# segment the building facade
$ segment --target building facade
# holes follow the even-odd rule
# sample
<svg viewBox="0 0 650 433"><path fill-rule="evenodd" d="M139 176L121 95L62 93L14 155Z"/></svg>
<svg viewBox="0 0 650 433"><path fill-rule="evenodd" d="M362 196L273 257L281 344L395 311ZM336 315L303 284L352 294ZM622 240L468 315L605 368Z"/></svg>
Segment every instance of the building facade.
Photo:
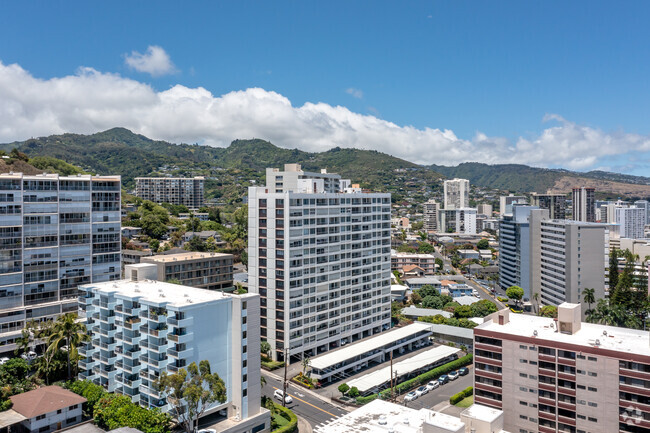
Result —
<svg viewBox="0 0 650 433"><path fill-rule="evenodd" d="M261 294L262 338L271 343L273 359L284 359L285 352L297 359L304 356L314 356L347 342L378 333L390 326L390 194L363 193L357 188L336 189L337 184L341 187L350 183L328 175L323 179L319 173L312 173L310 178L297 179L296 186L284 184L288 172L293 173L289 164L283 173L274 169L266 187L249 187L249 292Z"/></svg>
<svg viewBox="0 0 650 433"><path fill-rule="evenodd" d="M595 205L595 188L580 187L582 188L573 188L573 200L572 204L573 216L573 220L585 222L596 222L595 213L596 208Z"/></svg>
<svg viewBox="0 0 650 433"><path fill-rule="evenodd" d="M515 314L503 310L486 317L484 323L474 328L474 402L505 411L504 427L514 432L527 433L585 432L598 433L638 433L650 431L650 332L580 322L580 305L567 303L559 306L557 319Z"/></svg>
<svg viewBox="0 0 650 433"><path fill-rule="evenodd" d="M645 238L644 233L646 214L646 209L635 207L627 207L625 208L616 208L616 222L619 228L619 234L621 238L640 239Z"/></svg>
<svg viewBox="0 0 650 433"><path fill-rule="evenodd" d="M649 200L638 200L640 201L635 201L634 204L637 208L641 208L645 210L645 217L644 224L646 225L650 224L650 202L647 201Z"/></svg>
<svg viewBox="0 0 650 433"><path fill-rule="evenodd" d="M0 352L12 352L16 348L15 341L27 321L51 319L61 314L77 310L78 285L93 282L108 281L120 278L121 227L120 210L120 176L76 176L64 177L56 174L30 175L10 173L0 175L0 313L3 319L0 326Z"/></svg>
<svg viewBox="0 0 650 433"><path fill-rule="evenodd" d="M400 271L409 266L418 266L428 275L433 275L436 271L435 256L431 254L426 254L404 253L397 252L395 253L391 253L391 271Z"/></svg>
<svg viewBox="0 0 650 433"><path fill-rule="evenodd" d="M566 195L562 194L541 194L533 193L531 196L531 204L540 208L541 209L547 209L549 212L549 217L552 219L566 219Z"/></svg>
<svg viewBox="0 0 650 433"><path fill-rule="evenodd" d="M483 215L490 217L491 217L493 212L493 208L491 204L479 204L477 208L477 210L478 214Z"/></svg>
<svg viewBox="0 0 650 433"><path fill-rule="evenodd" d="M168 203L178 205L184 205L191 209L198 209L204 205L204 177L183 178L161 177L136 177L136 195L144 200L149 200L155 203Z"/></svg>
<svg viewBox="0 0 650 433"><path fill-rule="evenodd" d="M525 196L516 196L512 194L506 196L501 196L499 201L500 205L499 212L501 216L512 213L512 205L516 203L519 204L528 204L527 200Z"/></svg>
<svg viewBox="0 0 650 433"><path fill-rule="evenodd" d="M455 178L457 179L448 180L444 181L444 209L449 210L466 208L469 207L469 193L470 187L469 180Z"/></svg>
<svg viewBox="0 0 650 433"><path fill-rule="evenodd" d="M605 297L605 271L608 265L609 247L609 226L605 224L563 220L552 220L548 218L547 210L532 210L530 214L530 288L533 293L539 293L539 302L543 305L558 305L564 302L578 303L582 302L582 291L586 288L594 288L596 300Z"/></svg>
<svg viewBox="0 0 650 433"><path fill-rule="evenodd" d="M532 299L530 280L530 227L529 218L531 210L538 210L538 206L530 206L522 205L513 207L513 214L507 214L502 217L499 224L500 228L499 245L499 283L501 288L505 290L511 286L516 285L524 288L524 298Z"/></svg>
<svg viewBox="0 0 650 433"><path fill-rule="evenodd" d="M424 229L428 232L433 231L438 231L438 213L440 208L439 203L435 200L431 199L423 204Z"/></svg>
<svg viewBox="0 0 650 433"><path fill-rule="evenodd" d="M177 280L183 285L211 290L219 290L233 287L233 255L213 252L188 252L184 253L141 257L140 262L157 265L157 275L155 279L162 281Z"/></svg>
<svg viewBox="0 0 650 433"><path fill-rule="evenodd" d="M439 232L450 233L455 233L471 235L475 235L477 232L477 210L473 208L463 208L459 209L450 210L444 209L439 211Z"/></svg>
<svg viewBox="0 0 650 433"><path fill-rule="evenodd" d="M78 378L92 381L108 390L128 396L135 402L147 408L157 407L166 412L171 411L165 395L155 390L154 383L163 371L172 373L188 366L193 362L210 361L211 372L216 372L224 380L227 391L227 402L213 404L205 415L225 409L229 419L255 420L257 425L268 423L268 412L260 408L261 391L260 376L259 296L253 294L233 295L148 279L146 272L138 276L139 269L148 266L141 264L126 267L126 274L131 278L114 282L91 284L80 287L83 295L80 299L80 314L86 317L91 341L79 349L81 373Z"/></svg>

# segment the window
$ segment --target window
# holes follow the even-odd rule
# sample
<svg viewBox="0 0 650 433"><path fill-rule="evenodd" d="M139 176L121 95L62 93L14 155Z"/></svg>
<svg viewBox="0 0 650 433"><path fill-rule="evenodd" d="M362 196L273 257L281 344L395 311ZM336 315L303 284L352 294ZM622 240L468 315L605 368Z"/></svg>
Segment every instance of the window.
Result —
<svg viewBox="0 0 650 433"><path fill-rule="evenodd" d="M586 419L586 416L578 414L577 413L577 418L584 420Z"/></svg>
<svg viewBox="0 0 650 433"><path fill-rule="evenodd" d="M44 414L40 415L39 414L36 418L36 420L41 420L45 418L47 416Z"/></svg>
<svg viewBox="0 0 650 433"><path fill-rule="evenodd" d="M520 391L526 392L529 390L525 387L519 387Z"/></svg>
<svg viewBox="0 0 650 433"><path fill-rule="evenodd" d="M597 362L597 358L595 357L589 357L587 358L590 362L591 361Z"/></svg>
<svg viewBox="0 0 650 433"><path fill-rule="evenodd" d="M242 378L242 382L247 382L247 374L244 374Z"/></svg>
<svg viewBox="0 0 650 433"><path fill-rule="evenodd" d="M528 363L528 361L524 359L520 359L520 363Z"/></svg>
<svg viewBox="0 0 650 433"><path fill-rule="evenodd" d="M246 324L247 322L247 316L243 316L245 317L242 317L242 324Z"/></svg>
<svg viewBox="0 0 650 433"><path fill-rule="evenodd" d="M520 349L526 350L527 348L527 346L525 345L520 345L520 347L519 345Z"/></svg>
<svg viewBox="0 0 650 433"><path fill-rule="evenodd" d="M247 337L247 331L243 331L242 334L242 339L246 339Z"/></svg>
<svg viewBox="0 0 650 433"><path fill-rule="evenodd" d="M242 392L242 397L246 397L247 395L247 389L244 389Z"/></svg>
<svg viewBox="0 0 650 433"><path fill-rule="evenodd" d="M527 406L528 406L527 402L523 401L519 401L520 405Z"/></svg>
<svg viewBox="0 0 650 433"><path fill-rule="evenodd" d="M580 389L584 390L585 388L585 386L583 385L577 385L577 388Z"/></svg>
<svg viewBox="0 0 650 433"><path fill-rule="evenodd" d="M61 414L62 412L62 411L60 408L58 411L57 409L57 414Z"/></svg>
<svg viewBox="0 0 650 433"><path fill-rule="evenodd" d="M519 376L525 378L526 378L529 376L525 373L519 373Z"/></svg>
<svg viewBox="0 0 650 433"><path fill-rule="evenodd" d="M596 423L598 421L597 418L589 417L588 416L588 421Z"/></svg>
<svg viewBox="0 0 650 433"><path fill-rule="evenodd" d="M597 392L597 388L593 387L588 387L588 390L592 392Z"/></svg>
<svg viewBox="0 0 650 433"><path fill-rule="evenodd" d="M588 375L592 377L597 377L597 373L595 372L588 372Z"/></svg>
<svg viewBox="0 0 650 433"><path fill-rule="evenodd" d="M588 402L588 406L593 407L597 407L597 403L593 402Z"/></svg>
<svg viewBox="0 0 650 433"><path fill-rule="evenodd" d="M526 420L528 420L528 417L524 415L520 415L520 418Z"/></svg>
<svg viewBox="0 0 650 433"><path fill-rule="evenodd" d="M583 360L587 358L583 355L577 355L577 358Z"/></svg>

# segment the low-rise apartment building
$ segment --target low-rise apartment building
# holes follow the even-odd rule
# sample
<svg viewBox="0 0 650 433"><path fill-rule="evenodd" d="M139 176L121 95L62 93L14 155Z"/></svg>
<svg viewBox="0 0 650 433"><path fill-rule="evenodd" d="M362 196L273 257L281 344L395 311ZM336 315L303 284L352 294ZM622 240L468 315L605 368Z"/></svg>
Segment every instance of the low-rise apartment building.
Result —
<svg viewBox="0 0 650 433"><path fill-rule="evenodd" d="M191 209L198 209L204 205L204 177L197 176L192 178L156 177L140 177L136 178L136 196L156 203L168 203L178 205L184 205Z"/></svg>
<svg viewBox="0 0 650 433"><path fill-rule="evenodd" d="M170 374L195 362L209 360L212 372L216 372L224 380L227 391L227 402L213 404L205 414L227 409L228 421L234 421L232 430L227 422L219 431L240 432L261 431L269 426L269 412L260 407L261 392L260 369L259 296L254 294L234 295L147 279L150 266L141 264L126 267L127 280L81 286L80 315L85 317L91 341L79 348L81 373L78 378L90 380L112 392L116 392L131 397L132 401L149 408L157 407L164 411L170 411L165 395L156 390L154 384L164 370Z"/></svg>
<svg viewBox="0 0 650 433"><path fill-rule="evenodd" d="M558 319L526 315L512 314L506 309L486 317L484 323L474 328L474 383L476 403L504 410L506 428L521 433L553 433L557 432L596 433L637 433L650 431L650 332L581 322L580 304L564 303L558 307Z"/></svg>
<svg viewBox="0 0 650 433"><path fill-rule="evenodd" d="M435 256L431 254L418 254L391 252L391 271L402 271L407 266L417 266L423 270L428 275L434 275L436 270Z"/></svg>
<svg viewBox="0 0 650 433"><path fill-rule="evenodd" d="M141 257L140 262L157 265L157 281L178 280L182 285L212 290L218 290L233 287L233 255L213 252L188 252L184 253Z"/></svg>

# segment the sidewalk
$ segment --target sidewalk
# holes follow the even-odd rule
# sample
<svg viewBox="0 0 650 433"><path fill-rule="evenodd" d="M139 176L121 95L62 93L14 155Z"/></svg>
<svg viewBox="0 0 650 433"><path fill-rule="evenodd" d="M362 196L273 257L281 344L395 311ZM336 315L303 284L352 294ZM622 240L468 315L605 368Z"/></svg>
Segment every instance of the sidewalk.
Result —
<svg viewBox="0 0 650 433"><path fill-rule="evenodd" d="M298 420L298 432L301 433L312 433L312 428L310 424L303 418L299 416L297 416Z"/></svg>

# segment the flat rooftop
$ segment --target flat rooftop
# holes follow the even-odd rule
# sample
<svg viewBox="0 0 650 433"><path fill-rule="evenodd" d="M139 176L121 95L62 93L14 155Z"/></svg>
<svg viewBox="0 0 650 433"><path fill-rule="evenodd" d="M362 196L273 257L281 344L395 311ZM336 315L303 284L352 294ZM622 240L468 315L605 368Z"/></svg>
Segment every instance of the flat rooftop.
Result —
<svg viewBox="0 0 650 433"><path fill-rule="evenodd" d="M395 342L402 339L410 337L422 331L430 331L431 327L430 324L419 323L415 323L404 327L381 333L377 335L325 354L311 359L310 367L321 370L332 366L349 359L359 356L376 349Z"/></svg>
<svg viewBox="0 0 650 433"><path fill-rule="evenodd" d="M399 376L405 375L437 362L460 351L461 350L448 346L438 346L425 351L421 352L416 355L393 364L393 371L398 372ZM390 381L391 367L388 366L347 382L350 387L356 387L362 394L372 389Z"/></svg>
<svg viewBox="0 0 650 433"><path fill-rule="evenodd" d="M495 421L503 415L503 411L486 406L481 405L477 404L473 404L461 413L461 416L466 416L470 418L491 423Z"/></svg>
<svg viewBox="0 0 650 433"><path fill-rule="evenodd" d="M418 433L423 431L422 427L425 422L444 431L456 432L465 426L459 418L426 409L415 409L377 399L345 415L335 419L327 424L318 426L314 429L314 433L386 433L390 431L397 433Z"/></svg>
<svg viewBox="0 0 650 433"><path fill-rule="evenodd" d="M586 347L598 347L602 349L647 356L650 356L650 332L646 331L581 322L581 329L573 334L567 334L556 331L556 326L553 319L537 316L517 314L510 314L508 324L500 325L489 319L474 329L530 338L549 341L551 345L558 343L564 343ZM538 336L533 336L536 330ZM599 346L595 345L598 339Z"/></svg>
<svg viewBox="0 0 650 433"><path fill-rule="evenodd" d="M197 288L152 280L142 280L138 281L126 280L119 280L110 282L93 283L80 286L80 288L88 290L90 288L97 292L107 294L113 294L118 297L137 298L141 301L159 304L164 303L168 305L179 307L211 302L217 301L229 298L234 295L224 294L218 291Z"/></svg>
<svg viewBox="0 0 650 433"><path fill-rule="evenodd" d="M206 252L187 252L185 253L181 253L165 255L157 255L149 257L146 260L147 263L155 262L158 263L165 263L179 261L191 260L195 260L209 258L222 258L232 256L231 254L222 253Z"/></svg>

